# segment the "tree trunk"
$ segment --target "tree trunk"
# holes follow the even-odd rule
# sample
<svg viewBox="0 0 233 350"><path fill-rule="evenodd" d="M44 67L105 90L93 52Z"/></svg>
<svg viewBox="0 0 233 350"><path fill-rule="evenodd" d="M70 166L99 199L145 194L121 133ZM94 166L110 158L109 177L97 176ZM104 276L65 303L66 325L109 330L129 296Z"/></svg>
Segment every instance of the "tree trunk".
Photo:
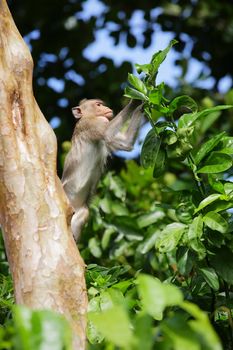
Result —
<svg viewBox="0 0 233 350"><path fill-rule="evenodd" d="M75 243L70 230L71 209L59 179L56 174L56 161L57 145L54 133L42 114L34 98L32 88L32 80L33 62L29 51L15 25L7 6L6 0L0 0L0 220L4 233L5 246L13 279L16 303L25 305L33 309L51 309L65 315L72 327L74 349L85 349L85 339L87 299L84 276L84 264Z"/></svg>

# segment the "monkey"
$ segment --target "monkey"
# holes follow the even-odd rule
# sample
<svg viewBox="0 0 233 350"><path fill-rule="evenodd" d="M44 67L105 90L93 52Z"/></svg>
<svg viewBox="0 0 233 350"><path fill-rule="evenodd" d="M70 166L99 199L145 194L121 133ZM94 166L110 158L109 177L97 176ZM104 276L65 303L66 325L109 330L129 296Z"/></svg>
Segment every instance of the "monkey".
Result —
<svg viewBox="0 0 233 350"><path fill-rule="evenodd" d="M76 241L78 241L83 225L87 222L89 215L89 211L88 207L96 189L98 183L104 170L108 155L117 150L123 150L128 151L132 150L137 136L143 114L143 105L138 105L140 101L131 100L115 118L113 118L113 112L101 99L83 99L78 106L72 108L73 115L77 120L71 141L71 147L66 157L61 181L65 192L74 210L74 213L71 220L71 230ZM130 117L130 121L127 129L124 133L120 130L124 124Z"/></svg>

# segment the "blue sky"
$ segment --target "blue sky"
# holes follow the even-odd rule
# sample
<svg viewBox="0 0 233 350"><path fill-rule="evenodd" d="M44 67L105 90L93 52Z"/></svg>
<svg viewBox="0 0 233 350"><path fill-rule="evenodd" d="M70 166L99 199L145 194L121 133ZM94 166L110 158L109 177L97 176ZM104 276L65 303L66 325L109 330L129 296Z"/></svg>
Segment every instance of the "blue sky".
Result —
<svg viewBox="0 0 233 350"><path fill-rule="evenodd" d="M114 41L109 34L109 30L117 30L117 27L115 23L110 23L103 29L96 30L95 42L89 45L84 51L84 56L94 61L103 56L113 59L116 66L120 65L125 60L135 63L145 63L149 62L153 54L157 51L166 47L173 36L173 32L162 32L159 25L156 22L156 18L162 11L158 8L151 10L151 16L155 21L154 28L156 32L152 39L152 43L150 47L146 49L139 46L132 48L128 48L124 41L126 40L123 35L118 46L114 46ZM171 86L177 86L177 79L180 75L180 68L174 65L175 60L179 58L179 53L172 49L167 58L161 67L159 72L158 83L163 81ZM203 68L208 75L208 68L197 60L190 57L190 51L192 47L192 40L186 35L184 33L182 39L186 42L185 55L189 60L189 68L186 77L187 82L194 83ZM77 19L82 18L83 20L87 20L92 16L96 16L101 26L101 16L106 10L106 6L102 4L100 0L89 0L83 3L83 10L76 15ZM143 16L143 11L137 10L132 13L130 23L133 33L139 41L144 39L142 33L145 26L145 22ZM232 83L231 78L227 76L221 79L218 88L220 92L225 93L230 87ZM201 86L207 89L211 89L214 84L214 79L211 77L201 82Z"/></svg>
<svg viewBox="0 0 233 350"><path fill-rule="evenodd" d="M67 19L65 24L66 28L70 29L74 26L76 26L79 19L85 20L89 20L91 16L95 16L100 29L97 29L95 33L95 41L85 48L84 52L84 56L90 60L94 61L98 60L102 56L113 59L116 66L120 66L125 59L133 64L137 63L141 64L149 62L153 54L157 51L165 48L173 37L173 32L162 32L159 25L156 23L156 19L161 11L158 7L151 10L151 16L154 20L154 28L156 32L152 39L152 43L150 47L146 49L139 45L134 48L129 48L126 44L126 39L122 33L120 43L115 46L113 38L109 34L111 30L117 30L117 23L110 22L103 28L101 28L103 19L101 15L106 11L107 7L99 0L88 0L82 3L83 9ZM190 51L192 47L192 41L186 34L182 34L182 39L187 43L184 52L186 57L189 61L189 68L186 77L187 82L202 86L207 89L211 89L214 84L214 79L210 77L198 83L197 78L203 68L207 76L209 72L208 67L190 56ZM179 58L180 54L172 49L163 64L161 65L158 78L158 83L163 81L172 87L176 86L181 72L179 67L175 66L175 60ZM145 27L145 22L143 16L143 11L137 10L132 13L130 22L132 33L136 36L138 41L143 41L143 31ZM225 93L230 87L233 81L228 75L220 80L218 88L220 92ZM47 80L49 86L59 92L62 92L64 88L64 82L53 77ZM67 78L77 82L80 85L86 84L83 79L77 72L70 70L67 74ZM30 41L39 39L40 33L37 29L25 36L24 38L30 48ZM43 53L40 60L39 64L42 65L48 62L53 62L58 58L54 55ZM67 55L66 48L62 48L59 55ZM61 106L65 104L65 101L61 101Z"/></svg>

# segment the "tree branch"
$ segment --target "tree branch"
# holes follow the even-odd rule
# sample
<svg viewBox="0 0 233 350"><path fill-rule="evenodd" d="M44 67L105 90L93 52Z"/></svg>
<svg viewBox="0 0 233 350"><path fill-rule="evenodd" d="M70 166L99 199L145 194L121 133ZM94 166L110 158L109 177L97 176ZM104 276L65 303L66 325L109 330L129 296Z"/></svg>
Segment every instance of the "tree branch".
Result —
<svg viewBox="0 0 233 350"><path fill-rule="evenodd" d="M56 173L56 163L57 143L54 133L41 112L34 98L32 88L32 80L33 62L29 51L14 23L7 6L6 0L0 0L0 157L0 220L4 233L4 239L11 272L13 278L16 303L23 304L34 309L51 309L65 315L71 325L74 337L74 349L85 349L85 341L87 297L84 276L84 264L76 246L70 230L70 219L72 211Z"/></svg>

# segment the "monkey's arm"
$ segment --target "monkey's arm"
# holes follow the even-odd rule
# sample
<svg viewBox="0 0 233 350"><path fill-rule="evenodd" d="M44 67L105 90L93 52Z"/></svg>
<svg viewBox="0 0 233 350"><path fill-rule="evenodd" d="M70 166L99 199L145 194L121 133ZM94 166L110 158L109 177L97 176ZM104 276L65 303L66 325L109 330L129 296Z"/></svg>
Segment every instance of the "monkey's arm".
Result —
<svg viewBox="0 0 233 350"><path fill-rule="evenodd" d="M125 133L118 132L118 133L109 138L108 133L107 134L105 138L106 142L108 146L112 151L119 150L131 151L136 140L136 139L143 115L142 103L141 105L137 107L133 113L132 117L131 117L129 125Z"/></svg>

